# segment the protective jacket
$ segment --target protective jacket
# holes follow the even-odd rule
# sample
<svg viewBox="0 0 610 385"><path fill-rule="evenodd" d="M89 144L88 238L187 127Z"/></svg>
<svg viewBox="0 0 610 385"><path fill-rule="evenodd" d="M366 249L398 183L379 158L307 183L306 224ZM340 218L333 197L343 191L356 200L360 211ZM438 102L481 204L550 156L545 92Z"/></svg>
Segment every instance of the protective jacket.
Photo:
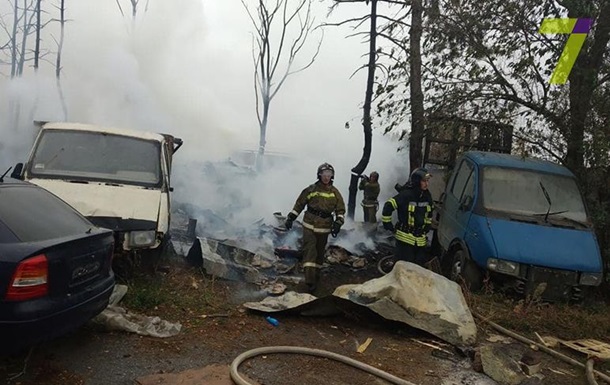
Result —
<svg viewBox="0 0 610 385"><path fill-rule="evenodd" d="M307 187L300 193L291 212L296 218L303 209L307 206L304 216L303 223L303 227L307 228L317 233L330 233L333 221L337 222L342 226L344 222L345 208L345 204L342 196L338 189L331 184L325 185L319 181Z"/></svg>
<svg viewBox="0 0 610 385"><path fill-rule="evenodd" d="M427 242L426 233L430 230L432 223L432 214L434 207L432 196L428 190L422 190L415 187L411 187L403 190L398 194L386 201L383 207L382 214L382 222L385 227L394 228L396 240L412 245L422 247L426 246ZM397 217L398 221L396 225L392 227L392 212L397 209Z"/></svg>
<svg viewBox="0 0 610 385"><path fill-rule="evenodd" d="M380 187L378 182L364 179L359 183L359 190L363 190L364 196L362 203L363 206L371 206L375 207L378 203L377 201L380 191Z"/></svg>

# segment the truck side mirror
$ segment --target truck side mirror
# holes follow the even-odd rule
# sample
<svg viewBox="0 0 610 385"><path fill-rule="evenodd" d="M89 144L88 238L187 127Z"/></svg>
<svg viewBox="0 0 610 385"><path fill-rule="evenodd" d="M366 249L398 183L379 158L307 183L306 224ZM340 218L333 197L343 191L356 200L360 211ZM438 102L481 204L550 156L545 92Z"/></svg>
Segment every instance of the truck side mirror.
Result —
<svg viewBox="0 0 610 385"><path fill-rule="evenodd" d="M460 203L459 209L462 211L466 211L470 210L471 206L473 202L473 198L470 196L468 195L463 197Z"/></svg>
<svg viewBox="0 0 610 385"><path fill-rule="evenodd" d="M23 167L23 163L17 163L11 173L11 178L18 179L22 179L21 172L22 174Z"/></svg>

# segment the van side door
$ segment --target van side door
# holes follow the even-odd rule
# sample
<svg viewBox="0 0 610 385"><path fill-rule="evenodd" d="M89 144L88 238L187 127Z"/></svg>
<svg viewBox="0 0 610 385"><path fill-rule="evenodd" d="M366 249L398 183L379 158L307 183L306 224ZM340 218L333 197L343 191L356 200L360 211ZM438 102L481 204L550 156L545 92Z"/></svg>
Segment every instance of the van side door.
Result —
<svg viewBox="0 0 610 385"><path fill-rule="evenodd" d="M439 241L444 250L447 250L454 239L464 239L474 202L475 194L475 165L469 160L463 157L447 186L443 204L441 210L438 231Z"/></svg>

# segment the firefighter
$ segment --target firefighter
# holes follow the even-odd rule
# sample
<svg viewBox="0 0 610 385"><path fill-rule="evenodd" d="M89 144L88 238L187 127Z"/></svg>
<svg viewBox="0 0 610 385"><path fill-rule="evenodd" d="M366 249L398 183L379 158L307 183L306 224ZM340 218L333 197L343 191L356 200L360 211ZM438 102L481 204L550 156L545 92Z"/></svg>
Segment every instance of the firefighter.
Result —
<svg viewBox="0 0 610 385"><path fill-rule="evenodd" d="M395 233L395 259L416 263L422 266L427 262L426 252L427 240L426 234L431 229L433 210L434 206L432 197L428 189L429 180L431 176L425 168L417 168L411 173L410 180L398 194L385 202L382 211L382 222L384 228ZM392 222L392 214L395 209L397 213L397 222L395 226Z"/></svg>
<svg viewBox="0 0 610 385"><path fill-rule="evenodd" d="M321 269L329 234L335 237L339 234L340 228L344 224L345 206L343 198L338 189L333 186L334 174L333 166L324 162L317 170L317 182L305 188L300 194L296 201L292 210L287 216L285 223L286 230L290 228L303 209L307 207L303 220L303 265L306 283L310 292L315 290L319 277L319 269Z"/></svg>
<svg viewBox="0 0 610 385"><path fill-rule="evenodd" d="M365 222L373 223L377 223L376 214L379 206L378 197L380 192L380 188L378 180L379 176L378 172L374 171L369 176L363 175L360 176L362 179L359 185L359 190L363 190L364 197L360 205L363 207L364 219Z"/></svg>

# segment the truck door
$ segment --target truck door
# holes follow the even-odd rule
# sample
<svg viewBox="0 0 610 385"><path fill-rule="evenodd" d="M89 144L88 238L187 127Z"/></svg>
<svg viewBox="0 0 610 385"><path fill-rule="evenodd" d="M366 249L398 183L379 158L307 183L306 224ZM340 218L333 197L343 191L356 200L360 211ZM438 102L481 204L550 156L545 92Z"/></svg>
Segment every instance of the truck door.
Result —
<svg viewBox="0 0 610 385"><path fill-rule="evenodd" d="M439 240L444 250L447 250L452 240L465 238L475 196L475 180L474 165L468 159L463 158L447 187L445 196L441 211L439 223L438 234Z"/></svg>

